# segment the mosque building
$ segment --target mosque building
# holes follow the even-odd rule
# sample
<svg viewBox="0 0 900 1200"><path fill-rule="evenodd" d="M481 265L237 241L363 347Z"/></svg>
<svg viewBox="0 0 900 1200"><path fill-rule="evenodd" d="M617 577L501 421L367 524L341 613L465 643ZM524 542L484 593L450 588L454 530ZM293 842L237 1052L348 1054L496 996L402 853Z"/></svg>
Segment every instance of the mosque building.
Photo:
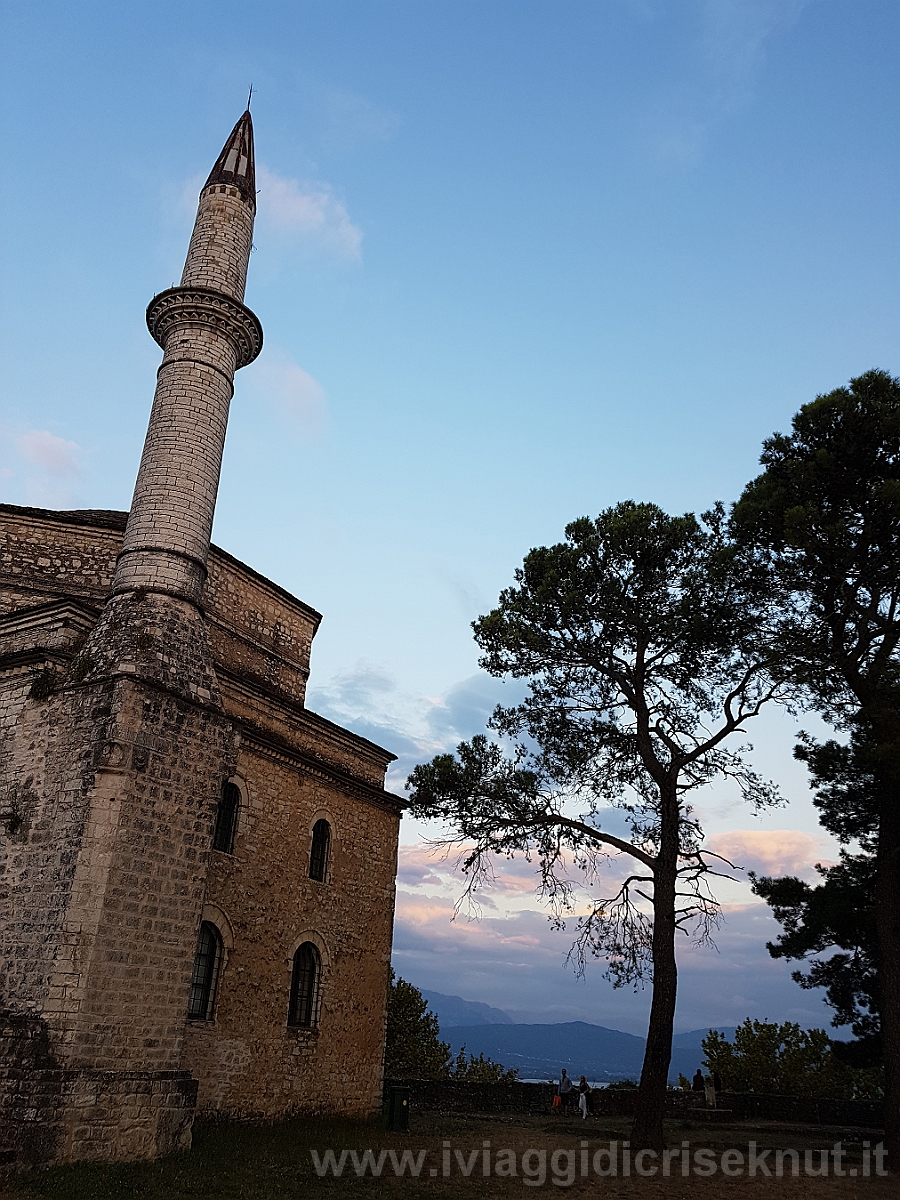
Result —
<svg viewBox="0 0 900 1200"><path fill-rule="evenodd" d="M0 505L0 1161L15 1163L150 1157L189 1145L194 1112L276 1117L295 1112L369 1113L379 1107L401 799L384 789L390 753L305 708L311 644L321 617L311 607L210 542L234 374L261 353L260 321L243 303L256 207L253 130L248 110L233 129L203 189L181 282L151 300L146 322L164 353L130 512L54 511Z"/></svg>

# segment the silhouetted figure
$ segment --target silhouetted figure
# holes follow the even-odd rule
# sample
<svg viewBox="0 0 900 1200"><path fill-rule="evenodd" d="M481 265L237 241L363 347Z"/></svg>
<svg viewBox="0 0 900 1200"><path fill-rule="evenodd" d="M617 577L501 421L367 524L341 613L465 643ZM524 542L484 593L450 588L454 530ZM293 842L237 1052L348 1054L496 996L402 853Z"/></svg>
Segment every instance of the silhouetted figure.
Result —
<svg viewBox="0 0 900 1200"><path fill-rule="evenodd" d="M583 1120L585 1119L589 1112L593 1113L592 1090L584 1075L581 1075L577 1090L579 1094L578 1106Z"/></svg>

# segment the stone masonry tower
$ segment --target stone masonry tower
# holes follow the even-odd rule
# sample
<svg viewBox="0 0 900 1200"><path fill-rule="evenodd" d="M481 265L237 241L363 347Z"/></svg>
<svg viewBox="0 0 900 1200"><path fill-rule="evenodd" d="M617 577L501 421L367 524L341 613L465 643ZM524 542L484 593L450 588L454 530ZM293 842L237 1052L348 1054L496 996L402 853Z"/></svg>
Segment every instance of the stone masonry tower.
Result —
<svg viewBox="0 0 900 1200"><path fill-rule="evenodd" d="M237 122L202 190L181 284L156 296L147 309L148 328L164 353L125 537L113 584L113 594L95 640L97 655L134 657L121 642L130 622L117 634L118 615L136 593L167 598L153 602L160 613L168 613L167 634L174 637L180 653L150 665L154 676L188 695L209 700L215 692L203 623L199 619L234 373L259 355L263 336L259 321L243 302L256 207L253 131L249 110Z"/></svg>
<svg viewBox="0 0 900 1200"><path fill-rule="evenodd" d="M0 864L0 1156L27 1162L97 1157L148 1157L188 1143L197 1084L182 1067L182 1042L214 821L222 784L234 770L238 739L222 707L201 603L234 373L260 353L263 330L243 302L256 205L252 123L248 110L237 122L203 189L181 283L155 297L146 312L150 331L164 351L132 506L110 596L68 668L37 690L26 683L0 706L0 794L7 796L17 832Z"/></svg>
<svg viewBox="0 0 900 1200"><path fill-rule="evenodd" d="M165 351L123 547L114 583L114 594L146 588L199 604L205 576L234 372L254 359L262 347L262 330L256 317L243 304L256 204L252 123L248 110L238 121L203 189L180 286L156 296L146 313L150 332Z"/></svg>

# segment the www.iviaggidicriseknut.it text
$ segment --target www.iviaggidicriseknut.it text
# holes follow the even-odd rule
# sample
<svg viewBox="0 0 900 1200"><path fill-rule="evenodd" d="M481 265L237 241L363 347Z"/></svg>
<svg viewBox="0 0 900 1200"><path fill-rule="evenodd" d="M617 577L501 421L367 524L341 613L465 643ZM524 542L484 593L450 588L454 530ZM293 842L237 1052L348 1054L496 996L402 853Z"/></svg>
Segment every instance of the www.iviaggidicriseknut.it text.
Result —
<svg viewBox="0 0 900 1200"><path fill-rule="evenodd" d="M456 1147L444 1140L441 1150L417 1149L329 1149L311 1151L313 1165L318 1176L335 1175L463 1178L470 1177L519 1178L525 1186L571 1186L578 1178L680 1177L821 1178L866 1178L887 1176L887 1153L882 1142L872 1144L868 1139L847 1147L839 1141L829 1148L805 1149L764 1147L751 1140L746 1146L715 1150L685 1142L660 1152L648 1149L633 1150L629 1141L612 1141L593 1146L584 1139L571 1147L517 1149L493 1146L489 1140L476 1146Z"/></svg>

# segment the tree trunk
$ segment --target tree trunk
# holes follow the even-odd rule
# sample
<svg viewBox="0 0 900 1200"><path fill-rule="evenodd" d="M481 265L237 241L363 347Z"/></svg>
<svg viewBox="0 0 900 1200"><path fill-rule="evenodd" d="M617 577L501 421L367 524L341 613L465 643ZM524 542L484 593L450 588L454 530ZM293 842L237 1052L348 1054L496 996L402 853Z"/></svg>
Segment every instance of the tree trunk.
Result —
<svg viewBox="0 0 900 1200"><path fill-rule="evenodd" d="M883 803L878 837L876 892L876 922L880 955L881 1021L885 1071L885 1139L888 1152L887 1164L892 1173L900 1174L900 804L891 796Z"/></svg>
<svg viewBox="0 0 900 1200"><path fill-rule="evenodd" d="M654 921L652 950L653 970L652 1001L646 1046L631 1137L634 1150L648 1148L661 1153L664 1148L663 1124L671 1053L677 988L677 970L675 952L675 912L676 862L672 860L664 865L658 860L654 883Z"/></svg>

